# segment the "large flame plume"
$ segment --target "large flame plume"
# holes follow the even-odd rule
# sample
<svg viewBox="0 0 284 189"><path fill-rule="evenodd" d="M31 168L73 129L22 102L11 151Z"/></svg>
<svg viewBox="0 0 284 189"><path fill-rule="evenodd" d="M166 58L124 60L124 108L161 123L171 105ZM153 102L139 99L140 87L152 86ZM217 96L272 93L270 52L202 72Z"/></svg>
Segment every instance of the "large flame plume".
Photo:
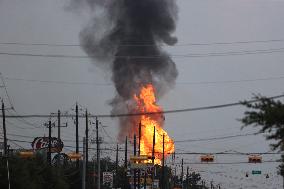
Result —
<svg viewBox="0 0 284 189"><path fill-rule="evenodd" d="M174 46L177 42L177 38L172 34L175 32L178 9L176 3L177 0L70 0L70 8L76 10L82 8L84 15L89 12L91 17L90 22L80 31L80 43L83 49L93 61L97 65L111 73L111 78L114 84L115 90L115 97L109 102L112 107L111 113L114 115L121 114L131 114L147 112L161 112L162 110L156 103L156 97L161 99L163 95L174 86L178 73L176 66L170 55L161 48L165 45ZM162 114L147 114L139 116L119 116L119 127L118 140L122 143L127 135L133 142L133 136L135 132L137 135L140 122L142 126L141 149L141 154L152 155L152 140L154 127L156 127L156 139L155 152L156 163L160 163L162 150L162 135L165 134L165 152L166 156L174 151L174 146L173 142L162 128L164 124L164 118Z"/></svg>
<svg viewBox="0 0 284 189"><path fill-rule="evenodd" d="M161 164L162 155L163 149L163 134L164 136L164 147L165 157L174 152L174 143L172 139L168 135L166 131L162 128L164 123L164 118L163 114L147 114L137 117L137 118L141 125L140 153L141 155L145 155L152 156L153 140L154 127L155 129L155 164ZM137 104L137 111L141 113L153 112L162 112L162 108L156 104L155 91L153 85L147 84L146 86L142 86L139 94L134 94L134 98Z"/></svg>

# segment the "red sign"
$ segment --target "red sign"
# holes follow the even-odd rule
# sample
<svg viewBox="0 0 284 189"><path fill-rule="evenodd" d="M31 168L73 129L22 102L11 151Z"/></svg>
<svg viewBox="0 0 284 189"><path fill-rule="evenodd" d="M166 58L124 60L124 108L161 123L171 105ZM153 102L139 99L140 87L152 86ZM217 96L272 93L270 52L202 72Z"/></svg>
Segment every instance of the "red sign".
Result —
<svg viewBox="0 0 284 189"><path fill-rule="evenodd" d="M36 137L32 143L32 145L31 143L33 149L36 150L44 149L48 149L49 145L49 137ZM56 137L52 137L51 140L51 152L61 152L63 147L64 146L62 141L57 139Z"/></svg>

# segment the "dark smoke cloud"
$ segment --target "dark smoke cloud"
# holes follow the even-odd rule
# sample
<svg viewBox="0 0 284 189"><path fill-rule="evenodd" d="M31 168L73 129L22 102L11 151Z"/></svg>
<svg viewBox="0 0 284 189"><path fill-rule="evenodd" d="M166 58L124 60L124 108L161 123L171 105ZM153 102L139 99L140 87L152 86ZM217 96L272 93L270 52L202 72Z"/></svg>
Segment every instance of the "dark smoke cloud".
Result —
<svg viewBox="0 0 284 189"><path fill-rule="evenodd" d="M92 14L92 19L88 25L81 31L80 36L81 45L85 52L93 59L96 64L101 65L106 68L112 70L112 77L117 93L116 97L112 100L111 104L113 108L112 113L128 113L132 111L133 102L132 99L133 94L138 92L141 86L148 83L152 83L155 87L159 98L170 88L174 85L178 73L175 65L171 58L166 52L162 50L161 45L174 45L178 40L171 35L175 30L176 26L175 22L177 18L177 8L175 0L72 0L70 6L72 9L88 7ZM121 136L128 134L130 130L133 126L131 122L130 118L121 118L120 123L122 129L120 135Z"/></svg>

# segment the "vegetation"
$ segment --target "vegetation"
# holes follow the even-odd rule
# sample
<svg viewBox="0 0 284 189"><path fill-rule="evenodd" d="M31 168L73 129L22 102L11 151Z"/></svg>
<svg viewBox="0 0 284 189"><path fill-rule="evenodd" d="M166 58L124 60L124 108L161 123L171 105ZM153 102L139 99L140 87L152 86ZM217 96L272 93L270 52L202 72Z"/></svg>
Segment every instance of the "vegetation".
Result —
<svg viewBox="0 0 284 189"><path fill-rule="evenodd" d="M10 179L11 188L24 189L67 189L71 188L68 182L69 182L68 177L63 177L63 170L53 167L49 166L40 156L36 156L35 158L27 160L20 159L19 157L14 156L8 158L9 163L9 167ZM1 188L8 188L7 165L7 158L1 158L0 167L0 182Z"/></svg>
<svg viewBox="0 0 284 189"><path fill-rule="evenodd" d="M59 166L55 160L53 165L49 165L46 161L46 158L44 154L37 154L35 157L27 159L23 159L16 155L9 154L8 159L3 157L0 160L0 185L2 189L8 188L7 165L7 159L9 163L10 180L11 188L24 189L78 189L82 188L82 178L80 170L76 168L76 162L67 161ZM126 189L130 189L130 186L126 177L126 169L122 166L117 167L118 174L116 176L116 164L108 157L101 159L101 168L102 172L106 171L114 173L114 180L113 187ZM198 184L201 179L200 174L196 173L192 173L187 176L187 179L182 182L185 189L196 189L201 187ZM180 180L177 176L173 176L170 168L166 166L165 169L165 178L164 183L165 189L173 188L179 184ZM88 168L89 172L86 187L88 189L95 188L94 183L95 178L94 175L94 163L88 162ZM162 180L162 170L161 166L156 165L156 178ZM110 189L111 187L103 184L101 180L101 189ZM103 175L101 172L101 178L102 180ZM95 167L97 167L96 162Z"/></svg>
<svg viewBox="0 0 284 189"><path fill-rule="evenodd" d="M245 126L253 125L251 126L261 127L259 133L268 133L267 140L274 140L277 142L270 145L274 151L275 150L284 151L284 105L281 101L272 99L258 95L254 97L256 101L255 103L251 103L244 101L243 103L249 110L245 112L245 116L241 120L242 124L243 122ZM282 154L282 164L279 168L279 172L284 178L284 157Z"/></svg>

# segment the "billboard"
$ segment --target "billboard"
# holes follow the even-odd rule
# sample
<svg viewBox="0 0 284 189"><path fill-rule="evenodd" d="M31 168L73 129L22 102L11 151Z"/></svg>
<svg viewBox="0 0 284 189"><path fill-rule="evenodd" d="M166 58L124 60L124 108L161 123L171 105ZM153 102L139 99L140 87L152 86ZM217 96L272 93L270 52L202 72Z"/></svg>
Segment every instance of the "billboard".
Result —
<svg viewBox="0 0 284 189"><path fill-rule="evenodd" d="M35 150L48 149L49 141L49 137L36 137L32 143L32 145L31 143L33 149ZM58 139L55 137L51 137L51 152L61 152L63 148L64 144L63 143L60 139Z"/></svg>

